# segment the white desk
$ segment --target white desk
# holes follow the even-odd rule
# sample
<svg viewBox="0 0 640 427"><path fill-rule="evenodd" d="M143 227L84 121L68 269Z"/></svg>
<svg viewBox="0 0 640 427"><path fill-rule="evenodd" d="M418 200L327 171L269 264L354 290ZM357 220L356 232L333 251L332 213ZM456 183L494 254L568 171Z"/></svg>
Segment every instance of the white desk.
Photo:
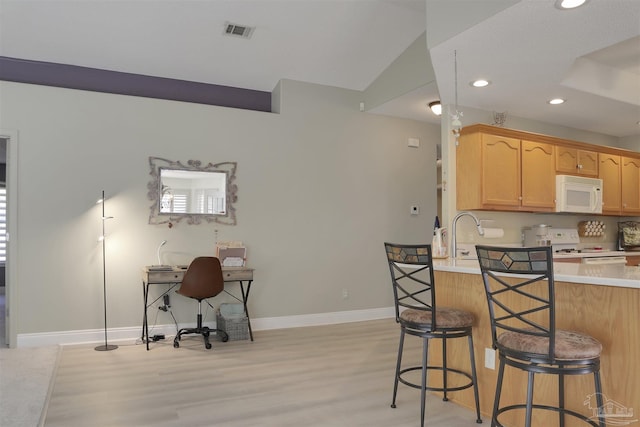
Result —
<svg viewBox="0 0 640 427"><path fill-rule="evenodd" d="M147 351L149 348L148 321L147 313L149 306L153 305L174 288L181 283L188 266L172 266L170 270L156 270L151 266L147 266L142 269L142 276L144 307L142 333L142 339L146 344ZM253 279L253 269L246 267L224 267L223 265L222 269L225 285L228 283L239 282L241 293L241 299L225 290L225 292L237 300L243 303L245 314L247 316L249 333L252 342L253 338L249 313L247 305L250 290ZM162 284L171 285L150 303L148 299L150 285L159 285ZM245 291L244 282L248 283Z"/></svg>

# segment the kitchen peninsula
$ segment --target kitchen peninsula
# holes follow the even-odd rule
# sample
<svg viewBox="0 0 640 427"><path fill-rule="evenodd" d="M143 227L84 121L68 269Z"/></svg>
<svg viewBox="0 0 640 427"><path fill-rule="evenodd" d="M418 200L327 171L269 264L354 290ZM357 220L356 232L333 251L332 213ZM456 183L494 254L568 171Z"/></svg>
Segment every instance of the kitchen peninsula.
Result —
<svg viewBox="0 0 640 427"><path fill-rule="evenodd" d="M632 413L640 408L640 367L637 362L640 358L640 328L638 320L638 311L640 307L640 267L617 265L598 265L563 263L555 263L556 323L558 328L585 332L602 342L601 373L605 402L609 401L622 411L621 416L630 420L638 420ZM484 288L477 260L442 259L434 261L438 305L451 306L473 312L476 319L473 332L482 412L485 417L491 413L498 371L485 367L485 349L491 349L491 338L488 311ZM587 375L565 379L566 406L588 416L593 415L594 408L589 406L590 402L589 396L593 393L593 376ZM526 390L526 375L508 368L505 372L503 398L505 402L524 402ZM540 374L536 379L534 402L541 403L557 401L557 380ZM464 348L456 349L450 353L449 365L461 369L468 363ZM472 408L474 404L473 395L470 390L464 390L450 395L451 399L466 407ZM535 425L555 425L557 421L552 414L541 414ZM505 415L505 425L516 426L521 424L521 420L509 419ZM439 358L439 350L434 349L430 357ZM452 347L458 343L450 342Z"/></svg>

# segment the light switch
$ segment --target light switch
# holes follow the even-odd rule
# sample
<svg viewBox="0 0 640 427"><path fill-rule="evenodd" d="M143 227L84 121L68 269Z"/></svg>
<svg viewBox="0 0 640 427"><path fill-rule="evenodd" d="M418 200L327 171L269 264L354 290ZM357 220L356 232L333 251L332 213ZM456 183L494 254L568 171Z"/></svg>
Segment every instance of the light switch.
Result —
<svg viewBox="0 0 640 427"><path fill-rule="evenodd" d="M409 138L408 141L408 146L411 147L417 148L418 147L420 142L418 138Z"/></svg>

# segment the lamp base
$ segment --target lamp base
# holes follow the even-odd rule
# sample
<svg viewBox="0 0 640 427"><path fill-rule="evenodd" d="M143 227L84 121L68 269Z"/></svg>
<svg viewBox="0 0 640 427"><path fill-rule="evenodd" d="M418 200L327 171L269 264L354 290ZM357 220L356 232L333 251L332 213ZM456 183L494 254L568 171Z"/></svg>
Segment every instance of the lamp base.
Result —
<svg viewBox="0 0 640 427"><path fill-rule="evenodd" d="M119 347L116 345L110 345L104 344L106 345L102 345L95 347L96 352L97 351L109 351L117 349Z"/></svg>

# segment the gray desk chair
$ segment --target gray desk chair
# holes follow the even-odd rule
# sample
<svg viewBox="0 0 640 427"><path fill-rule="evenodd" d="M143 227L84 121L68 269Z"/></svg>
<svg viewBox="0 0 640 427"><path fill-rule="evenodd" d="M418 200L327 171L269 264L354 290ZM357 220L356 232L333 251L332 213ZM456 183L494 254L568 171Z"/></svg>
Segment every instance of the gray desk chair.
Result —
<svg viewBox="0 0 640 427"><path fill-rule="evenodd" d="M476 370L472 335L473 315L466 311L454 308L437 306L433 268L431 245L409 245L385 243L385 246L392 283L396 315L396 320L400 325L400 336L392 402L391 407L396 408L396 399L399 382L421 390L421 426L424 426L426 390L443 392L443 400L448 401L448 392L462 390L473 386L476 407L477 423L481 423ZM467 337L469 349L471 374L447 366L447 339ZM404 340L406 334L421 338L423 343L421 365L402 368ZM428 346L431 339L442 339L442 366L428 365ZM442 371L442 386L428 386L427 373L431 370ZM421 371L421 384L411 382L406 374L417 370ZM457 375L460 379L455 386L450 384L448 375Z"/></svg>
<svg viewBox="0 0 640 427"><path fill-rule="evenodd" d="M191 263L185 273L179 289L175 292L181 295L198 300L198 305L197 324L196 328L184 328L179 330L174 340L174 347L179 348L181 337L186 334L199 334L203 336L205 347L209 350L212 346L209 340L210 332L218 332L222 337L223 342L228 341L228 336L225 331L210 328L202 325L202 300L216 296L224 290L224 282L221 265L219 259L214 257L197 257Z"/></svg>
<svg viewBox="0 0 640 427"><path fill-rule="evenodd" d="M551 247L513 248L476 245L476 248L489 307L493 347L499 351L499 367L491 426L502 426L498 419L501 414L511 411L524 411L525 420L518 425L531 426L533 409L558 412L558 426L565 426L565 415L569 415L596 427L604 427L604 421L600 416L595 420L565 407L564 384L566 375L594 374L595 394L598 408L603 408L600 374L600 357L602 346L597 340L583 333L556 329L555 318L553 255ZM500 402L505 365L528 372L526 403L501 406ZM558 405L554 406L533 403L534 375L539 374L558 375Z"/></svg>

